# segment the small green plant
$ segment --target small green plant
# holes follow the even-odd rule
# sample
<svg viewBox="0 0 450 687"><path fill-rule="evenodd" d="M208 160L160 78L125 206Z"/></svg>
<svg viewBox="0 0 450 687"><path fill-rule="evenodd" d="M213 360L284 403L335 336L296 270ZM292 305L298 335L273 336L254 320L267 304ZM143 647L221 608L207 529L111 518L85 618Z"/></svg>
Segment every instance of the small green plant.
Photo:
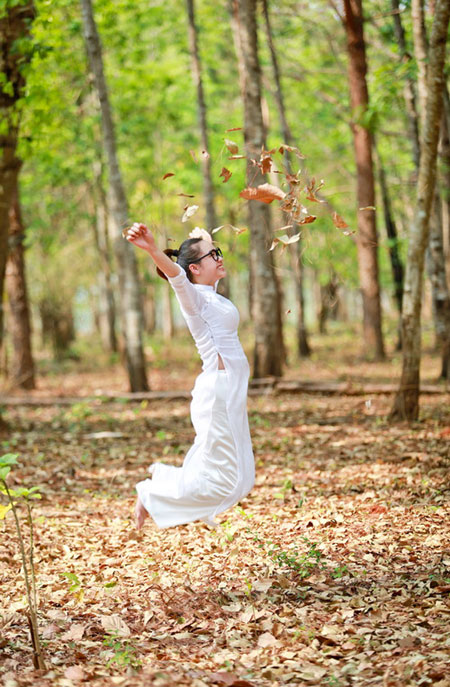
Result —
<svg viewBox="0 0 450 687"><path fill-rule="evenodd" d="M103 641L103 645L110 649L113 653L112 657L108 660L107 667L109 668L115 665L119 667L130 667L135 670L139 670L141 668L142 662L136 655L136 650L131 644L129 640L119 636L117 632L114 632L107 635Z"/></svg>
<svg viewBox="0 0 450 687"><path fill-rule="evenodd" d="M300 537L308 546L307 550L303 552L294 547L288 550L282 550L279 544L268 541L262 540L256 532L247 528L248 532L253 535L254 541L258 542L259 548L264 549L271 560L276 563L280 567L287 567L294 571L303 579L308 578L317 567L324 568L325 564L322 560L322 553L317 547L317 543L311 541L305 536Z"/></svg>
<svg viewBox="0 0 450 687"><path fill-rule="evenodd" d="M338 579L348 574L348 570L347 565L342 565L344 566L338 566L331 572L331 576L335 579Z"/></svg>
<svg viewBox="0 0 450 687"><path fill-rule="evenodd" d="M66 578L70 583L69 590L74 596L79 603L83 600L84 596L84 591L81 582L76 574L71 572L66 572L61 574L61 576Z"/></svg>
<svg viewBox="0 0 450 687"><path fill-rule="evenodd" d="M13 466L18 464L17 460L18 454L7 453L0 457L0 492L7 497L8 502L6 506L0 504L0 519L4 519L10 510L13 515L18 539L24 577L28 609L27 617L32 641L34 668L45 670L46 668L38 632L36 579L34 563L34 528L32 515L31 500L41 498L37 485L30 488L21 487L14 489L8 486L7 478ZM22 500L26 508L26 517L29 530L29 537L28 552L26 549L25 540L19 518L17 506L18 500Z"/></svg>

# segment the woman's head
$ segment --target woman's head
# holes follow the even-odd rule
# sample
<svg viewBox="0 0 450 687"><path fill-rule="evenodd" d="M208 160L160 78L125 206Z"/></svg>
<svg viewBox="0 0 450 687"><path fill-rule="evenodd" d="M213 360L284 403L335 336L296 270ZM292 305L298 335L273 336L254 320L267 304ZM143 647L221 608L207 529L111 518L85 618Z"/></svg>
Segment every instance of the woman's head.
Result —
<svg viewBox="0 0 450 687"><path fill-rule="evenodd" d="M176 258L176 262L184 269L190 281L196 283L214 285L215 282L226 275L220 250L215 249L211 241L199 238L189 238L183 242L178 250L168 249L164 251L168 256ZM158 274L166 279L164 274L158 268Z"/></svg>

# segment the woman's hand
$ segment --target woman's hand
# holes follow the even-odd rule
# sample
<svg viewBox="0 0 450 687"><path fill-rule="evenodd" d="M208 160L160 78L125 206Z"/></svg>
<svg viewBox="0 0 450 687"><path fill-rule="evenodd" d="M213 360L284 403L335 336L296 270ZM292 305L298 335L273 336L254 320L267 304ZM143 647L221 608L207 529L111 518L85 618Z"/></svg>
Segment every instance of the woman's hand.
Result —
<svg viewBox="0 0 450 687"><path fill-rule="evenodd" d="M156 247L155 239L152 233L144 223L135 223L124 232L124 237L132 244L149 252L154 251Z"/></svg>

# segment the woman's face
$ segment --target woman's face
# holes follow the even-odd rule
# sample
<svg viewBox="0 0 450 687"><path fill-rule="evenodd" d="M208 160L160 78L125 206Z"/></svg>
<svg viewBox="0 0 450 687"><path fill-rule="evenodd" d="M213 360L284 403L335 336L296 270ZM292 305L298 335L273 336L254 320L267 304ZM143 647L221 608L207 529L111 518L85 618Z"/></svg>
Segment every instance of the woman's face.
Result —
<svg viewBox="0 0 450 687"><path fill-rule="evenodd" d="M226 276L226 271L223 265L223 257L218 257L217 262L210 253L214 248L213 244L206 240L202 240L197 245L199 258L205 256L200 261L190 264L189 268L193 275L194 284L195 283L214 286L218 280Z"/></svg>

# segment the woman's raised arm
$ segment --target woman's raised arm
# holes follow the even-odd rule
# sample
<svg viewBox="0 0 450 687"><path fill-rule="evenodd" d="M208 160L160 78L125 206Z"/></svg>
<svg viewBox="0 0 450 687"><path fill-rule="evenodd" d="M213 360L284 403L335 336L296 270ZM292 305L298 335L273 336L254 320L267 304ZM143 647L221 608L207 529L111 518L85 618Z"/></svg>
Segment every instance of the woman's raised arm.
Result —
<svg viewBox="0 0 450 687"><path fill-rule="evenodd" d="M162 250L157 247L154 236L147 226L141 223L134 223L127 231L125 237L132 244L146 251L151 257L158 268L168 277L176 277L179 273L180 269Z"/></svg>

